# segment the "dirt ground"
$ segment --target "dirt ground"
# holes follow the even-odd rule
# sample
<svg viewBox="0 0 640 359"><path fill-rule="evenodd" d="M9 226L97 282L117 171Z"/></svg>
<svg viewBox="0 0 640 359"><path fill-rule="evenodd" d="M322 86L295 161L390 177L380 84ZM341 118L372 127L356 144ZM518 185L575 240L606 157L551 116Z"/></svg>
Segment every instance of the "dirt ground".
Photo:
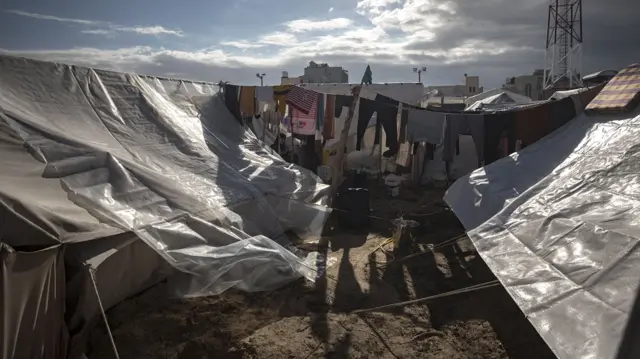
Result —
<svg viewBox="0 0 640 359"><path fill-rule="evenodd" d="M399 199L390 199L377 187L372 190L372 219L368 233L349 232L339 228L331 221L319 242L300 244L316 246L321 253L338 261L315 283L296 282L277 291L265 293L245 293L231 290L220 296L191 299L168 299L164 283L120 304L108 312L109 323L121 358L160 358L183 359L214 358L272 359L289 358L386 358L476 359L480 358L543 359L555 357L502 287L498 286L461 294L452 295L418 304L359 313L353 311L435 295L495 280L466 237L452 245L437 246L444 241L465 234L456 217L438 202L444 193L440 190L424 191L404 187ZM392 235L394 227L389 220L402 214L421 223L413 232L413 238L403 241L397 250L391 243L379 248ZM90 359L114 358L113 348L102 324L92 332Z"/></svg>

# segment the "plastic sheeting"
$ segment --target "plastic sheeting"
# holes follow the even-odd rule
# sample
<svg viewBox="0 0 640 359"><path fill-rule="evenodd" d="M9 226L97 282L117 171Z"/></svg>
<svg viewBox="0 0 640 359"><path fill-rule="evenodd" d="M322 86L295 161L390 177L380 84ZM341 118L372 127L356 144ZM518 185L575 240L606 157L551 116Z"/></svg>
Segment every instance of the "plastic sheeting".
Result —
<svg viewBox="0 0 640 359"><path fill-rule="evenodd" d="M290 229L300 232L318 232L322 227L328 212L324 204L329 188L310 172L292 165L265 150L257 139L234 119L212 85L159 79L10 57L0 55L0 122L4 141L0 142L12 156L1 155L0 167L22 170L28 181L7 171L0 172L0 204L44 234L38 243L21 242L15 235L11 241L20 245L87 240L128 231L134 232L172 265L185 275L178 291L184 296L217 294L233 286L250 291L273 289L301 276L314 279L316 270L293 253L284 232ZM38 190L40 183L47 190ZM27 150L31 158L23 156Z"/></svg>
<svg viewBox="0 0 640 359"><path fill-rule="evenodd" d="M156 284L171 274L171 267L154 250L132 233L126 233L116 236L78 243L66 246L65 257L67 272L67 326L71 336L67 355L68 359L81 358L85 351L91 329L102 319L96 292L96 287L104 310L108 310L124 300Z"/></svg>
<svg viewBox="0 0 640 359"><path fill-rule="evenodd" d="M523 150L461 178L447 192L445 199L465 226L471 239L483 258L546 342L559 358L614 358L636 293L640 276L640 254L638 221L640 208L640 110L633 114L601 117L589 117L583 114L555 132Z"/></svg>
<svg viewBox="0 0 640 359"><path fill-rule="evenodd" d="M65 303L65 271L63 259L63 251L60 245L50 247L42 250L29 252L17 251L9 246L0 242L0 323L3 327L0 331L0 359L25 358L57 359L66 356L67 333L64 321Z"/></svg>

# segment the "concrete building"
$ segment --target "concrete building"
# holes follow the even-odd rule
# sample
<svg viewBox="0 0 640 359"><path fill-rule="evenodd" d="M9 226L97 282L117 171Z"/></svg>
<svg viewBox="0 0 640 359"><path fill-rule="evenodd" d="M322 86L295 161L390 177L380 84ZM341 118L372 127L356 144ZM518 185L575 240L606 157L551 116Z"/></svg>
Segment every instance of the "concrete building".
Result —
<svg viewBox="0 0 640 359"><path fill-rule="evenodd" d="M429 86L425 89L429 92L436 90L439 97L451 97L462 98L476 95L483 92L483 88L479 84L479 76L468 76L466 73L464 76L464 84L456 85Z"/></svg>
<svg viewBox="0 0 640 359"><path fill-rule="evenodd" d="M319 64L312 61L308 65L304 70L304 75L297 77L288 77L288 73L284 71L281 80L281 84L317 83L349 83L348 72L341 67L328 66L330 65L323 63Z"/></svg>
<svg viewBox="0 0 640 359"><path fill-rule="evenodd" d="M289 77L287 71L282 71L281 84L282 85L294 85L301 84L302 82L302 78L300 77Z"/></svg>
<svg viewBox="0 0 640 359"><path fill-rule="evenodd" d="M536 69L532 75L525 75L507 78L503 87L504 88L514 92L528 97L535 101L540 101L546 99L543 91L544 69Z"/></svg>

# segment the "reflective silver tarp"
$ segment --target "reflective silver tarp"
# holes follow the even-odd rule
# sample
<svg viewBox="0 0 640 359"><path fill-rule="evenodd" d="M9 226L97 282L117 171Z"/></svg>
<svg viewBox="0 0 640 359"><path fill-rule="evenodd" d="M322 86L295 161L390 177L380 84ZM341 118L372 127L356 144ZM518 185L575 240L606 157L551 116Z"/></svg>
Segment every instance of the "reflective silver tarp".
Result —
<svg viewBox="0 0 640 359"><path fill-rule="evenodd" d="M462 222L480 254L544 339L559 358L614 358L634 298L640 275L640 248L637 243L640 233L640 110L632 114L590 117L583 114L552 134L523 150L459 179L447 192L445 199Z"/></svg>
<svg viewBox="0 0 640 359"><path fill-rule="evenodd" d="M12 225L2 228L4 241L14 246L45 245L80 242L130 231L136 234L183 274L178 290L182 296L217 294L233 286L250 291L273 289L301 276L314 279L315 270L292 252L284 232L290 229L300 232L318 232L328 215L324 203L329 189L311 172L289 164L270 152L229 113L213 85L159 79L10 57L0 55L0 168L0 210L35 233L28 241Z"/></svg>

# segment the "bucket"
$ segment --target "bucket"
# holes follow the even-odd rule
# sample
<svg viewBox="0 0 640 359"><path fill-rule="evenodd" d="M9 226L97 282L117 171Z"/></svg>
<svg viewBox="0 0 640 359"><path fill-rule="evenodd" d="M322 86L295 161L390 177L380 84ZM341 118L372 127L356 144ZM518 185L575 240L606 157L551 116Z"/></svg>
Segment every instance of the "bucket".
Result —
<svg viewBox="0 0 640 359"><path fill-rule="evenodd" d="M391 197L396 197L399 195L401 180L402 182L402 177L394 175L395 174L390 174L386 176L384 181L388 192Z"/></svg>

